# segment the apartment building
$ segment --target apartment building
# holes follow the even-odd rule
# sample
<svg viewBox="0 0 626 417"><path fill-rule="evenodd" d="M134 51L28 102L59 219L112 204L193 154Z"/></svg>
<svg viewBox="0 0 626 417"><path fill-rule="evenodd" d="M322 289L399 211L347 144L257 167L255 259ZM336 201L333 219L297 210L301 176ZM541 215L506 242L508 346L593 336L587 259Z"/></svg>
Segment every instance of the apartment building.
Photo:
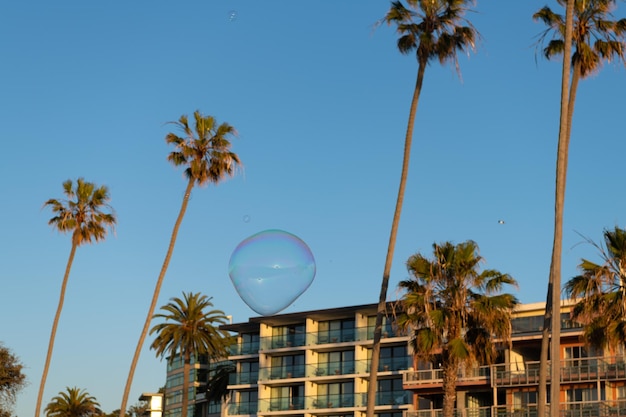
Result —
<svg viewBox="0 0 626 417"><path fill-rule="evenodd" d="M237 335L237 344L233 346L230 358L236 370L230 377L231 400L225 405L203 403L201 393L195 397L202 410L197 416L321 417L365 417L376 305L372 304L253 318L244 323L229 324L223 327ZM520 305L512 319L513 339L510 346L503 346L499 360L491 366L478 366L472 369L460 369L457 390L457 416L465 417L536 417L540 350L544 303ZM561 362L561 394L558 402L563 417L626 416L626 364L623 350L602 352L586 347L579 339L583 329L570 320L570 304L564 303L562 307ZM437 363L416 363L408 350L407 336L396 335L391 313L384 323L375 413L380 417L437 417L441 415L443 395L442 386L442 373Z"/></svg>
<svg viewBox="0 0 626 417"><path fill-rule="evenodd" d="M231 361L236 364L236 372L232 374L229 387L232 391L232 396L225 413L230 416L352 416L365 410L374 325L376 314L376 305L364 305L254 318L245 323L228 325L223 327L237 334L238 343L232 350ZM404 389L402 372L411 368L411 358L407 351L406 337L396 337L390 321L385 323L381 351L376 412L383 417L402 417L403 413L413 409L411 392Z"/></svg>

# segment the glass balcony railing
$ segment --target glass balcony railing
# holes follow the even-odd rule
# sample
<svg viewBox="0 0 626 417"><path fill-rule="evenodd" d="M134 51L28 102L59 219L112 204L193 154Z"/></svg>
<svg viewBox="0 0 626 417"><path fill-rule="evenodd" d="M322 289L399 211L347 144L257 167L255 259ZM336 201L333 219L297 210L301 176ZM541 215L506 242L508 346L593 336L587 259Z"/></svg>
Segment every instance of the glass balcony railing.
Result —
<svg viewBox="0 0 626 417"><path fill-rule="evenodd" d="M297 378L305 376L305 365L284 365L286 366L271 367L261 368L259 375L259 380L266 381L264 380L282 379Z"/></svg>
<svg viewBox="0 0 626 417"><path fill-rule="evenodd" d="M313 367L313 371L311 376L319 376L342 375L353 374L358 373L356 366L359 365L358 361L344 361L342 362L332 362L320 363ZM361 362L361 372L365 371L365 366Z"/></svg>
<svg viewBox="0 0 626 417"><path fill-rule="evenodd" d="M258 406L256 402L245 402L241 403L233 403L229 404L228 409L228 415L247 415L256 414L258 410L257 411Z"/></svg>
<svg viewBox="0 0 626 417"><path fill-rule="evenodd" d="M352 407L359 406L355 402L355 394L328 394L326 395L321 395L310 397L310 408L318 409L325 408L333 408Z"/></svg>
<svg viewBox="0 0 626 417"><path fill-rule="evenodd" d="M400 405L411 404L412 395L409 391L400 390L396 391L380 391L376 393L375 405ZM356 398L356 402L355 406L367 406L367 393L357 394Z"/></svg>
<svg viewBox="0 0 626 417"><path fill-rule="evenodd" d="M272 398L268 400L259 400L259 411L262 412L280 411L293 410L303 410L305 401L303 397L281 397L277 398Z"/></svg>
<svg viewBox="0 0 626 417"><path fill-rule="evenodd" d="M229 385L253 384L256 384L259 378L259 372L242 372L238 373L233 373L229 375Z"/></svg>
<svg viewBox="0 0 626 417"><path fill-rule="evenodd" d="M260 344L257 340L257 342L251 342L234 344L229 347L230 355L234 356L239 355L256 354L259 350Z"/></svg>
<svg viewBox="0 0 626 417"><path fill-rule="evenodd" d="M407 370L412 364L410 359L407 355L407 357L387 358L381 357L379 361L378 371L381 372L394 371ZM367 360L367 368L369 372L371 364L371 360Z"/></svg>
<svg viewBox="0 0 626 417"><path fill-rule="evenodd" d="M260 350L278 349L282 348L293 347L305 346L307 337L303 332L302 334L284 335L278 336L274 336L262 337L260 341Z"/></svg>

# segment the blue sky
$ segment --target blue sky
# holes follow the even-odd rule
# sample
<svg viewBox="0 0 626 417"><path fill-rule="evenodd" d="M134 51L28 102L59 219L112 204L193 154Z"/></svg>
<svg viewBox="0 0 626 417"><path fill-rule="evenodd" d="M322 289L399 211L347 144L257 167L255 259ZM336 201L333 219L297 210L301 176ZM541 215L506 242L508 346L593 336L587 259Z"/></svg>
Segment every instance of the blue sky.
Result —
<svg viewBox="0 0 626 417"><path fill-rule="evenodd" d="M318 266L314 283L286 312L377 302L398 183L407 116L416 73L415 58L397 53L393 28L375 25L388 9L389 1L319 2L216 0L105 2L67 0L58 2L30 1L4 3L0 13L0 135L5 146L0 172L1 205L0 274L2 285L0 341L22 358L30 384L18 397L15 412L19 417L32 416L70 240L47 227L50 212L41 208L48 198L61 198L61 182L80 177L109 187L118 220L117 232L103 243L79 248L73 266L44 398L45 402L69 385L87 389L108 412L118 408L133 353L186 184L181 171L167 164L164 137L172 126L164 124L197 109L233 125L240 133L233 146L245 166L242 174L217 186L194 190L160 298L159 307L184 291L202 292L237 323L256 315L238 296L226 272L231 252L243 238L274 227L297 235L310 246ZM560 86L560 63L536 59L534 43L543 26L530 18L544 4L557 8L556 1L484 1L468 16L483 37L475 54L461 57L462 81L451 67L428 66L417 116L410 173L392 272L389 299L396 299L396 282L406 278L405 260L418 251L430 253L432 242L476 240L488 267L512 274L519 282L518 297L524 302L544 301L552 244L554 179ZM598 240L604 227L626 226L623 183L625 71L613 63L580 84L572 134L564 227L563 281L575 274L579 258L596 256L579 234ZM158 390L165 382L165 365L148 349L149 339L141 356L129 401L132 405L142 392Z"/></svg>

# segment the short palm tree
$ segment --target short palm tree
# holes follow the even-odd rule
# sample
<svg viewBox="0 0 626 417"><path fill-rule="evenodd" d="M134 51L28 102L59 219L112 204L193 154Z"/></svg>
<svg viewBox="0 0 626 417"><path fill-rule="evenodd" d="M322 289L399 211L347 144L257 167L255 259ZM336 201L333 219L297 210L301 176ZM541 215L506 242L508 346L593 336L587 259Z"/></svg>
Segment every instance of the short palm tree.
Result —
<svg viewBox="0 0 626 417"><path fill-rule="evenodd" d="M110 199L108 188L104 186L98 186L79 177L75 184L70 180L63 182L63 190L67 200L50 199L44 203L44 207L50 207L55 216L49 220L48 224L60 232L72 234L72 240L70 253L62 283L57 310L54 318L44 367L40 384L35 411L36 417L40 415L44 390L53 350L58 323L63 307L66 288L76 250L80 246L86 243L98 242L104 240L108 230L113 230L116 223L116 217L109 203Z"/></svg>
<svg viewBox="0 0 626 417"><path fill-rule="evenodd" d="M478 246L471 240L456 245L449 242L433 245L433 255L432 260L419 253L410 257L406 265L412 278L400 282L399 287L404 293L400 301L401 312L398 318L399 329L410 336L410 345L417 359L432 363L441 363L443 374L443 417L453 417L455 408L457 374L460 367L471 367L477 364L490 364L496 357L496 344L510 342L511 328L511 314L518 301L513 295L501 292L505 284L516 286L516 282L510 275L494 270L479 270L483 259L478 253Z"/></svg>
<svg viewBox="0 0 626 417"><path fill-rule="evenodd" d="M626 342L626 230L616 227L611 230L607 229L603 231L604 246L594 243L588 239L599 251L601 262L597 263L583 258L579 266L580 274L570 279L565 286L565 292L573 300L577 300L572 313L573 319L584 324L584 338L588 344L598 347L615 347Z"/></svg>
<svg viewBox="0 0 626 417"><path fill-rule="evenodd" d="M153 317L166 320L156 325L151 329L150 334L156 333L156 337L150 347L156 351L156 356L167 357L170 362L182 358L183 362L182 417L187 417L189 385L189 376L192 358L197 361L200 357L207 357L211 359L222 359L228 356L228 348L232 342L230 334L226 331L219 329L219 325L226 324L228 319L221 310L206 310L213 307L211 299L199 293L183 293L183 298L172 298L170 302L161 308L164 312Z"/></svg>
<svg viewBox="0 0 626 417"><path fill-rule="evenodd" d="M442 64L452 62L458 70L457 53L474 48L478 34L471 24L464 17L471 0L407 0L407 8L400 0L391 2L391 6L383 20L389 25L395 25L399 37L396 44L401 54L415 53L418 65L416 80L411 103L405 139L403 161L399 189L392 224L382 280L375 326L367 405L367 417L374 417L375 397L380 350L380 343L383 319L386 313L386 299L393 258L408 174L415 117L426 68L432 60L437 59Z"/></svg>
<svg viewBox="0 0 626 417"><path fill-rule="evenodd" d="M218 403L227 399L230 395L230 391L228 388L230 377L230 375L236 372L236 365L229 361L217 364L210 374L210 376L207 385L207 392L206 399L211 402Z"/></svg>
<svg viewBox="0 0 626 417"><path fill-rule="evenodd" d="M87 417L98 416L103 413L99 408L100 406L96 399L87 392L76 387L72 388L67 387L65 392L59 392L59 395L53 397L51 402L45 407L45 413L47 417Z"/></svg>
<svg viewBox="0 0 626 417"><path fill-rule="evenodd" d="M194 186L205 186L211 183L216 185L229 176L233 176L240 165L239 157L231 151L231 143L229 139L236 135L236 130L227 123L218 124L214 117L202 115L198 110L194 114L195 127L191 128L187 115L181 116L177 122L172 122L182 131L183 137L170 132L165 138L166 142L176 148L166 157L173 165L185 167L185 175L188 181L178 216L173 228L167 252L154 290L152 299L144 325L134 353L127 380L120 409L126 409L134 374L139 358L156 306L161 288L174 248L178 232L187 208L189 199Z"/></svg>
<svg viewBox="0 0 626 417"><path fill-rule="evenodd" d="M570 137L577 90L580 79L598 71L603 60L610 61L615 58L623 62L625 49L624 36L626 29L626 19L612 20L611 11L616 0L558 0L559 4L565 7L565 16L554 13L547 5L533 15L533 18L546 24L547 28L540 36L539 45L547 43L543 50L544 56L549 59L559 55L563 55L563 65L560 125L557 158L555 193L555 218L554 237L546 311L546 322L543 332L539 388L538 411L541 416L544 412L547 377L547 354L550 325L553 340L560 340L561 257L562 247L562 227L566 179ZM558 381L560 373L560 364L556 360L552 365L552 381ZM560 344L552 343L551 357L559 357ZM551 384L551 395L555 399L560 390L559 384ZM558 416L558 409L554 406L551 410L551 416Z"/></svg>

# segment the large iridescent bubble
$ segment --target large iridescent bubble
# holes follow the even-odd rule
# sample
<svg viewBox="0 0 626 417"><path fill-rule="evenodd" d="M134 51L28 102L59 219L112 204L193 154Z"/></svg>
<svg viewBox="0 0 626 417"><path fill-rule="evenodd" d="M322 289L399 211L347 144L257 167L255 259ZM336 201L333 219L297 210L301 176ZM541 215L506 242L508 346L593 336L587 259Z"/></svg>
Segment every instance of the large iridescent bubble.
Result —
<svg viewBox="0 0 626 417"><path fill-rule="evenodd" d="M242 299L252 310L264 316L276 314L290 305L312 284L316 271L315 261L311 251L304 241L292 234L281 230L272 229L257 233L243 240L234 250L229 261L229 275L236 290Z"/></svg>

